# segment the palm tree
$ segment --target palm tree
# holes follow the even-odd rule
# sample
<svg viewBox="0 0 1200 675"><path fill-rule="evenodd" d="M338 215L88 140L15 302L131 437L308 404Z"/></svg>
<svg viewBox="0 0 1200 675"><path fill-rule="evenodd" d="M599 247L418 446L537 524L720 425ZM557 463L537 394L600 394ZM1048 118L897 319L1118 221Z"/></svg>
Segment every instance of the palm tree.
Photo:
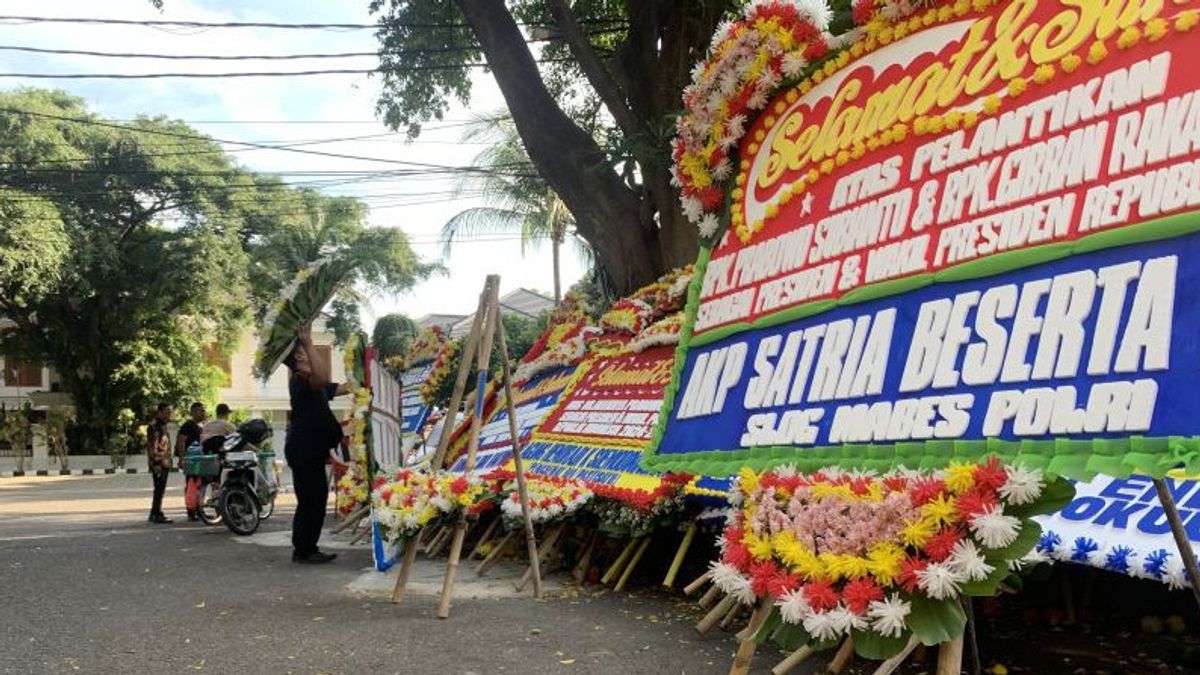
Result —
<svg viewBox="0 0 1200 675"><path fill-rule="evenodd" d="M511 117L504 113L493 113L477 117L462 138L463 143L489 143L489 147L477 154L472 164L475 170L465 174L458 186L458 195L473 194L482 198L487 205L466 209L454 215L442 226L441 237L444 256L449 257L453 242L482 234L506 234L519 233L522 254L549 239L552 247L554 297L556 302L561 301L560 248L569 238L576 243L579 253L589 262L593 260L591 247L581 238L576 235L574 218L563 202L544 180L536 174Z"/></svg>

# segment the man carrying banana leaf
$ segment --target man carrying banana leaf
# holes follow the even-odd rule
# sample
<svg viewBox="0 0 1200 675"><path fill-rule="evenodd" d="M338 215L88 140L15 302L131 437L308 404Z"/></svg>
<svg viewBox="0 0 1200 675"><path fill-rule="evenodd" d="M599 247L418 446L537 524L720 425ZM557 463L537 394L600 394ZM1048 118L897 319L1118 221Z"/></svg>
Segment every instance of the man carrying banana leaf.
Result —
<svg viewBox="0 0 1200 675"><path fill-rule="evenodd" d="M343 435L342 427L330 409L329 401L336 396L348 393L348 387L331 382L330 365L313 346L310 323L300 327L297 344L283 360L289 371L289 389L291 417L285 443L285 456L292 472L297 505L293 521L293 563L320 564L331 562L337 555L320 551L318 543L325 516L329 491L326 468L330 449L341 442Z"/></svg>

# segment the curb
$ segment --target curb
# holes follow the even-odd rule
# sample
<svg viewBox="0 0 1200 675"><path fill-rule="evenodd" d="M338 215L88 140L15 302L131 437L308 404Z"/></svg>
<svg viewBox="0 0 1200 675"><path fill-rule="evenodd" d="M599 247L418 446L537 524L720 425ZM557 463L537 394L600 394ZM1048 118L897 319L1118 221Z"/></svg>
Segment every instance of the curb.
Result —
<svg viewBox="0 0 1200 675"><path fill-rule="evenodd" d="M40 477L57 476L80 476L150 474L149 468L105 468L103 469L41 470L13 471L0 471L0 478ZM169 473L179 473L178 468L170 468Z"/></svg>

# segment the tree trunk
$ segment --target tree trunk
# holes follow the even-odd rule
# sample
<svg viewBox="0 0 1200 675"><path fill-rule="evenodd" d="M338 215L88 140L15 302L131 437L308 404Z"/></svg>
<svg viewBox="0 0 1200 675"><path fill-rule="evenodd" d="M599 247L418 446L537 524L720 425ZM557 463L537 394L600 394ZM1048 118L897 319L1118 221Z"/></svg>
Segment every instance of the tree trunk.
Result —
<svg viewBox="0 0 1200 675"><path fill-rule="evenodd" d="M608 164L605 154L593 138L572 121L547 90L523 36L505 4L494 0L455 0L479 41L530 157L538 170L575 216L577 232L594 247L599 262L611 277L618 293L625 294L653 280L664 270L657 229L653 221L647 221L640 195L624 183Z"/></svg>
<svg viewBox="0 0 1200 675"><path fill-rule="evenodd" d="M557 232L556 232L552 242L553 286L554 284L554 298L556 306L561 302L562 296L561 289L560 266L560 257L561 239Z"/></svg>

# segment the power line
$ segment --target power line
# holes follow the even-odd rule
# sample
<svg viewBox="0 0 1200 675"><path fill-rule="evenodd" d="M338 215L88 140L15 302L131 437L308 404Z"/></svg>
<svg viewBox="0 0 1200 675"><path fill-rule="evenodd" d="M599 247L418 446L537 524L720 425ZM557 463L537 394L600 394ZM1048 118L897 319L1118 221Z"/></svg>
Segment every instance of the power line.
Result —
<svg viewBox="0 0 1200 675"><path fill-rule="evenodd" d="M265 77L285 77L327 75L359 75L377 73L380 69L319 69L288 71L268 71L204 73L196 72L128 73L0 73L0 78L57 79L152 79L175 78L198 79ZM407 66L403 68L404 72L453 70L464 68L489 68L489 64L485 62L468 62L456 64L426 64ZM535 60L540 64L569 62L574 60L566 57Z"/></svg>
<svg viewBox="0 0 1200 675"><path fill-rule="evenodd" d="M429 23L399 22L383 20L379 23L293 23L271 22L212 22L198 21L113 19L74 17L0 16L0 22L14 24L47 23L71 23L97 25L124 25L156 27L209 28L259 28L313 30L371 30L395 27L427 29L451 29L470 28L468 23ZM582 19L578 22L585 25L591 24L615 26L622 26L623 22L606 20ZM540 22L517 22L519 26L530 27L541 27L547 25Z"/></svg>

